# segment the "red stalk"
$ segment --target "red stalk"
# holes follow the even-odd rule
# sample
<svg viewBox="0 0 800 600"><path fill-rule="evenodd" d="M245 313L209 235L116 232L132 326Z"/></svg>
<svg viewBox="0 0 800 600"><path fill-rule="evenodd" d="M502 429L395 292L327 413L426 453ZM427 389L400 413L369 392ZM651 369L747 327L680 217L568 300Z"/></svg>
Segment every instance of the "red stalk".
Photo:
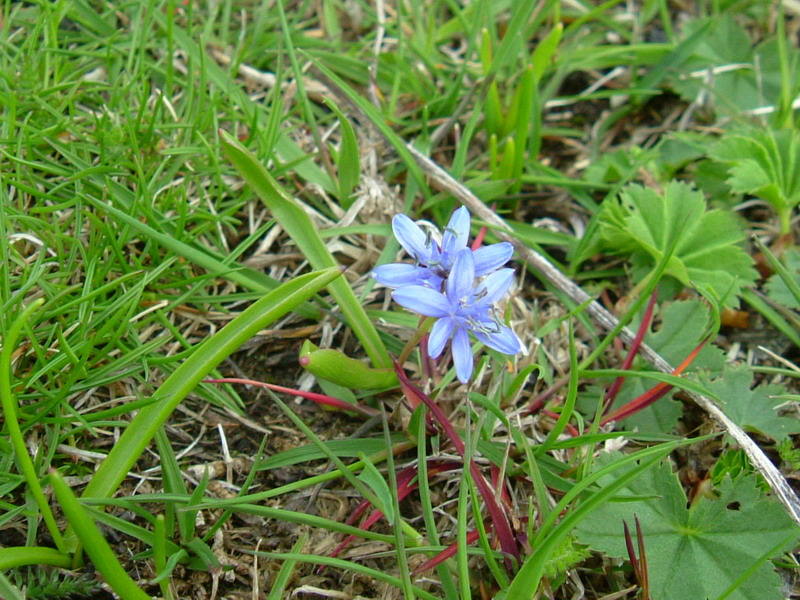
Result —
<svg viewBox="0 0 800 600"><path fill-rule="evenodd" d="M648 330L652 321L655 304L657 297L657 290L654 290L649 301L642 321L622 366L622 370L629 370ZM618 394L625 380L625 376L620 376L615 380L605 396L603 408L603 415L607 413Z"/></svg>
<svg viewBox="0 0 800 600"><path fill-rule="evenodd" d="M486 235L487 231L487 226L482 226L473 243L470 249L474 251L480 248ZM494 212L496 208L496 203L493 203L491 207L492 212Z"/></svg>
<svg viewBox="0 0 800 600"><path fill-rule="evenodd" d="M353 404L322 394L311 392L306 392L272 384L247 379L235 378L221 378L219 379L206 379L202 383L225 383L250 385L267 388L273 391L301 397L312 401L316 403L347 411L357 412L369 417L380 415L379 411L367 406Z"/></svg>
<svg viewBox="0 0 800 600"><path fill-rule="evenodd" d="M669 392L673 386L669 384L661 382L640 396L624 405L604 418L601 422L601 427L612 421L620 421L649 406ZM679 375L688 367L697 355L709 338L707 338L700 343L678 367L671 373L674 375Z"/></svg>
<svg viewBox="0 0 800 600"><path fill-rule="evenodd" d="M469 465L469 471L480 493L483 498L499 539L501 551L506 554L506 567L510 572L513 567L510 558L516 559L518 565L521 564L519 551L506 513L496 501L492 490L474 461L470 460ZM439 423L461 458L465 460L465 446L454 427L440 407L411 382L399 364L394 360L394 364L402 390L406 396L412 396L417 399L411 403L424 402L428 409Z"/></svg>
<svg viewBox="0 0 800 600"><path fill-rule="evenodd" d="M574 437L579 437L580 433L577 428L568 423L567 422L566 428L569 433ZM557 421L560 417L560 415L550 410L546 410L542 413L556 420Z"/></svg>
<svg viewBox="0 0 800 600"><path fill-rule="evenodd" d="M458 547L458 542L453 542L444 550L431 558L418 567L413 571L412 575L417 575L425 571L433 568L455 555ZM467 545L474 543L479 537L479 531L476 529L467 533Z"/></svg>
<svg viewBox="0 0 800 600"><path fill-rule="evenodd" d="M417 474L417 469L414 465L400 472L397 477L397 488L398 500L401 501L419 486L414 480ZM457 468L458 464L451 461L447 462L431 461L434 464L429 465L428 475L432 475ZM374 510L358 527L363 530L367 530L379 520L384 515L380 510ZM349 525L354 524L370 505L369 501L363 500L353 513L345 522ZM348 535L328 556L336 557L344 548L355 540L356 535ZM324 569L323 565L316 572L321 573Z"/></svg>

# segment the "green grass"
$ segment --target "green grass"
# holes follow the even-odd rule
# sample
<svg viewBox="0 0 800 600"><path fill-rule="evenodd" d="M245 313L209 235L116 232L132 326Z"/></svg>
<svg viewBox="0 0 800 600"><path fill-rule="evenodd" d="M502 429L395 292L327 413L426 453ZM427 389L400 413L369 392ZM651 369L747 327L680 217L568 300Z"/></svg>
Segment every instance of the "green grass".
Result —
<svg viewBox="0 0 800 600"><path fill-rule="evenodd" d="M710 465L728 438L675 449L677 437L700 437L707 425L676 431L676 423L702 423L706 414L669 396L615 432L597 431L600 403L627 350L564 291L529 265L515 263L520 283L506 313L530 352L512 359L481 350L471 389L460 388L446 359L426 383L424 358L412 348L406 372L441 407L488 481L504 472L510 497L496 499L514 526L522 563L511 567L498 550L496 528L470 469L439 472L439 462L457 457L447 436L426 431L424 411L398 408L405 392L350 389L310 377L296 360L303 339L385 369L420 325L417 317L388 302L368 273L399 254L388 223L398 211L442 225L458 203L414 161L406 143L428 155L504 219L520 246L539 252L635 329L652 288L659 292L656 330L644 339L676 365L692 351L695 337L720 331L715 302L728 292L703 286L700 307L670 304L696 290L664 275L663 263L631 248L615 251L600 234L602 210L633 182L660 191L677 178L698 188L710 205L733 213L743 233L752 233L790 291L798 287L786 255L795 248L794 145L756 159L763 176L746 159L720 161L711 148L721 138L797 128L800 52L790 35L800 15L785 5L781 25L763 2L700 2L678 15L672 3L587 3L437 0L399 3L331 0L92 2L0 2L0 397L3 413L0 447L0 595L12 597L48 584L65 595L87 583L56 568L84 571L87 557L121 597L193 597L200 588L226 594L289 595L320 565L328 565L314 585L376 598L388 584L403 598L520 597L547 589L557 598L572 597L575 576L600 596L635 581L628 570L607 578L573 531L594 509L614 503L627 481L668 455ZM760 282L740 295L754 330L769 327L780 364L728 328L717 341L731 362L745 359L762 382L782 386L780 398L799 393L792 369L800 336L797 314ZM303 403L285 405L247 388L201 382L227 376L256 378L387 409L387 419L370 421ZM698 370L724 377L722 351L709 349L682 377L658 374L638 358L617 402L629 402L660 381L708 395ZM327 553L359 525L344 523L362 497L390 515L334 559ZM782 568L797 561L788 542L741 569L779 594L770 560L783 553ZM782 440L765 435L757 420L740 422L772 456L798 441L787 410ZM595 459L605 443L624 438L633 449L598 472ZM419 490L406 497L396 474L417 460ZM457 540L462 542L448 559L421 576L415 568ZM664 337L675 325L657 319L683 310L692 335ZM753 598L746 579L720 583L728 598ZM627 479L609 485L602 475L622 466ZM36 579L25 567L45 568L52 580ZM491 223L486 240L504 235ZM363 457L352 449L366 435ZM670 567L654 562L653 578ZM281 453L313 442L305 452ZM526 413L540 399L542 412Z"/></svg>

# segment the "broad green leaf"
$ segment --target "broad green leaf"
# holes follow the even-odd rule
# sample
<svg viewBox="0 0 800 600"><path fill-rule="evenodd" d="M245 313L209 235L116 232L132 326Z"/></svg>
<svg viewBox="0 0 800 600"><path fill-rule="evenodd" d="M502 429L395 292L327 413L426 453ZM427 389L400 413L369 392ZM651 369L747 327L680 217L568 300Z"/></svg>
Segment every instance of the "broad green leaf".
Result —
<svg viewBox="0 0 800 600"><path fill-rule="evenodd" d="M666 186L664 195L637 185L628 186L617 201L606 201L601 212L599 223L602 240L609 251L620 254L633 254L633 258L653 266L675 247L664 272L686 286L695 287L705 295L711 292L725 306L736 306L739 290L755 282L757 275L751 258L739 245L744 236L735 218L731 213L718 210L706 210L706 204L702 194L679 182L672 182Z"/></svg>
<svg viewBox="0 0 800 600"><path fill-rule="evenodd" d="M800 203L800 133L796 130L779 130L749 129L723 136L711 149L710 156L716 160L729 165L729 176L727 183L733 193L744 195L749 193L767 201L775 208L781 221L782 233L788 233L791 209Z"/></svg>
<svg viewBox="0 0 800 600"><path fill-rule="evenodd" d="M682 97L690 102L706 97L708 106L716 111L735 115L767 105L777 105L780 96L782 79L777 42L774 38L761 43L756 47L744 27L735 20L734 13L730 12L712 18L692 19L687 23L685 38L702 29L706 30L691 54L680 64L675 64L670 71L671 84ZM797 50L791 49L791 60L796 60Z"/></svg>
<svg viewBox="0 0 800 600"><path fill-rule="evenodd" d="M717 499L699 498L688 508L684 491L668 463L664 463L632 480L617 497L617 501L608 502L587 516L576 528L578 539L596 550L614 557L627 557L623 528L623 519L632 527L636 515L641 523L646 551L652 600L716 599L752 567L756 567L748 578L728 596L729 600L779 600L783 598L780 578L766 559L775 555L799 533L779 504L761 498L752 477L740 477L733 481L725 479ZM616 473L600 482L607 485L621 474Z"/></svg>
<svg viewBox="0 0 800 600"><path fill-rule="evenodd" d="M766 435L778 441L785 439L791 434L800 433L800 419L778 415L777 408L786 402L780 396L789 393L784 386L775 384L763 384L751 390L753 379L753 371L745 364L726 368L721 377L711 380L707 375L700 380L707 385L710 390L725 401L721 408L734 422L747 431Z"/></svg>

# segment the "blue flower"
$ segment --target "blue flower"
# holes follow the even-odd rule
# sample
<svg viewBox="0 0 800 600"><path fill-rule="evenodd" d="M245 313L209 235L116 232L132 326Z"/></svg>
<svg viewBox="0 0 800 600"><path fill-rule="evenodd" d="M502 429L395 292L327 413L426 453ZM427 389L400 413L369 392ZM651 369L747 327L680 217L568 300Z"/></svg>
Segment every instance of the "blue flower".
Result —
<svg viewBox="0 0 800 600"><path fill-rule="evenodd" d="M426 234L419 226L406 215L398 214L392 219L392 227L395 236L405 250L414 260L414 264L395 263L378 266L371 275L380 283L387 286L397 288L408 285L421 285L439 291L451 272L456 255L467 247L470 228L470 214L466 207L462 206L454 212L441 237L441 246L436 242L430 233ZM507 262L513 254L513 247L508 241L481 247L473 253L476 277L481 277L495 271Z"/></svg>
<svg viewBox="0 0 800 600"><path fill-rule="evenodd" d="M432 358L439 357L448 342L452 337L452 353L458 379L463 383L467 383L473 371L473 361L469 333L485 345L502 353L512 355L521 352L522 344L514 332L500 321L493 304L505 295L512 282L514 273L513 269L501 269L489 275L476 286L476 269L474 252L463 248L455 257L443 293L422 285L406 285L395 290L391 296L403 307L423 315L438 318L430 333L428 349Z"/></svg>

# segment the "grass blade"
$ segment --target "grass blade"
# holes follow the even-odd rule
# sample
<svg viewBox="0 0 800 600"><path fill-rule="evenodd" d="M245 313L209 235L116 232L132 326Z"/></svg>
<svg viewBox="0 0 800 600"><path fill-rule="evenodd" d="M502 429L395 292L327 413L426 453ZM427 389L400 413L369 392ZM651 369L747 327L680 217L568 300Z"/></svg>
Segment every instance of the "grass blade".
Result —
<svg viewBox="0 0 800 600"><path fill-rule="evenodd" d="M284 596L284 591L290 579L296 564L297 560L286 559L282 565L273 583L267 600L281 600ZM291 554L300 555L300 554L308 539L308 533L303 533L291 549Z"/></svg>
<svg viewBox="0 0 800 600"><path fill-rule="evenodd" d="M114 552L106 541L90 516L80 504L77 498L58 471L52 470L50 474L50 480L54 491L64 513L70 525L85 548L94 565L114 591L126 600L150 600L150 596L137 586L124 569L116 557Z"/></svg>

